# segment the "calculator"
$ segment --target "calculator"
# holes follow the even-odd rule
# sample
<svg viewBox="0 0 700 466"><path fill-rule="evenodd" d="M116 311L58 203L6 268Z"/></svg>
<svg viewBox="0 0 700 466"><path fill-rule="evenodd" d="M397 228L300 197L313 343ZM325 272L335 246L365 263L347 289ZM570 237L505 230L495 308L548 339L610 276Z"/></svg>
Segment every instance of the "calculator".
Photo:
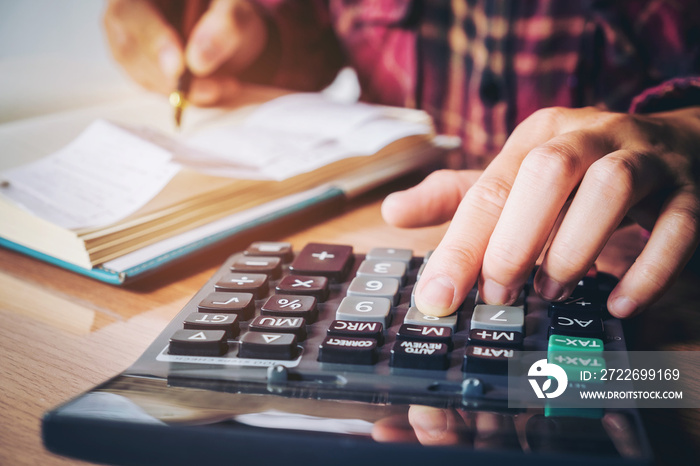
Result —
<svg viewBox="0 0 700 466"><path fill-rule="evenodd" d="M520 354L539 351L552 353L567 341L621 354L627 350L622 322L608 314L604 304L617 279L592 269L567 300L551 304L525 289L514 305L490 306L473 290L455 314L445 317L424 316L414 305L414 289L430 256L416 257L411 250L382 246L360 254L349 245L310 243L297 252L284 242L257 242L230 256L132 366L109 381L45 414L41 425L45 446L55 453L107 464L353 465L364 464L434 465L457 461L472 464L651 464L652 456L637 409L557 409L546 406L513 406L515 382L529 374L510 370Z"/></svg>

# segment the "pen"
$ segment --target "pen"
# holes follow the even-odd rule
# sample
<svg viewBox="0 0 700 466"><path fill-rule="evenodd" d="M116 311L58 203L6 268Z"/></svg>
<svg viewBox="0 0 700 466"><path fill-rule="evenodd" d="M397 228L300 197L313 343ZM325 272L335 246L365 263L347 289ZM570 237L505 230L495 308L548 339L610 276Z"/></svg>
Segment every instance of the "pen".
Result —
<svg viewBox="0 0 700 466"><path fill-rule="evenodd" d="M197 21L207 9L209 5L209 0L188 0L190 1L155 0L154 4L164 15L169 22L180 32L183 45L186 46L187 41L192 30ZM187 105L187 96L193 76L190 70L185 67L185 69L178 79L176 89L169 96L169 102L174 112L174 120L176 128L180 129L182 121L182 117L184 109Z"/></svg>
<svg viewBox="0 0 700 466"><path fill-rule="evenodd" d="M189 87L192 77L191 73L187 68L180 77L179 76L177 87L169 96L169 101L174 110L174 118L175 124L178 129L181 127L182 114L187 104L187 92L189 91Z"/></svg>

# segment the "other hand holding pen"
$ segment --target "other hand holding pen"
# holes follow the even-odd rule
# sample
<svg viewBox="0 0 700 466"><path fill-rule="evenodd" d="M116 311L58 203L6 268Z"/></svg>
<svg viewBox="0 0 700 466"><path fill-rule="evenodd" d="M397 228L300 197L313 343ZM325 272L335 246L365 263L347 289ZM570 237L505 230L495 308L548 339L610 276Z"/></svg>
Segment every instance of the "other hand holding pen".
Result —
<svg viewBox="0 0 700 466"><path fill-rule="evenodd" d="M176 88L179 77L187 67L194 75L188 94L188 100L194 104L204 106L218 104L236 93L240 88L236 77L252 65L261 55L267 43L268 33L266 22L256 7L246 0L213 0L202 16L197 20L186 41L182 39L182 34L170 19L183 15L185 2L153 2L146 0L109 0L104 19L105 29L110 47L115 58L132 78L147 89L167 95Z"/></svg>

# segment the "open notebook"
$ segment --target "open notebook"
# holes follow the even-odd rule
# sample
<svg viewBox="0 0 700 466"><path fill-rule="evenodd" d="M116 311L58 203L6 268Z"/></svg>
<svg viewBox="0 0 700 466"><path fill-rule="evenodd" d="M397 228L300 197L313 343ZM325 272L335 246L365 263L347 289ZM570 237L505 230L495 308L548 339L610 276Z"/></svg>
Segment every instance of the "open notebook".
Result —
<svg viewBox="0 0 700 466"><path fill-rule="evenodd" d="M234 111L191 109L186 112L185 133L173 133L170 109L162 98L153 97L106 107L81 110L0 125L0 143L9 154L0 173L0 241L2 245L107 282L121 284L225 238L335 198L357 195L383 182L436 160L455 142L434 136L429 120L423 112L361 104L342 104L330 101L319 94L290 94L259 104L246 106Z"/></svg>

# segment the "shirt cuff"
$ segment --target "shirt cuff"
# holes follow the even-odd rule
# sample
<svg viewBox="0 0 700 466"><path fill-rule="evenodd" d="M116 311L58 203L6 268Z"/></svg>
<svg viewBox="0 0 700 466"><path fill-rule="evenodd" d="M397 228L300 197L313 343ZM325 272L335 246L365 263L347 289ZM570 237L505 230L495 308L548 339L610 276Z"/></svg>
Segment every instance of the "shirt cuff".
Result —
<svg viewBox="0 0 700 466"><path fill-rule="evenodd" d="M652 113L673 110L693 106L700 106L700 76L694 76L690 77L683 77L671 79L644 91L633 99L629 111L631 113Z"/></svg>

